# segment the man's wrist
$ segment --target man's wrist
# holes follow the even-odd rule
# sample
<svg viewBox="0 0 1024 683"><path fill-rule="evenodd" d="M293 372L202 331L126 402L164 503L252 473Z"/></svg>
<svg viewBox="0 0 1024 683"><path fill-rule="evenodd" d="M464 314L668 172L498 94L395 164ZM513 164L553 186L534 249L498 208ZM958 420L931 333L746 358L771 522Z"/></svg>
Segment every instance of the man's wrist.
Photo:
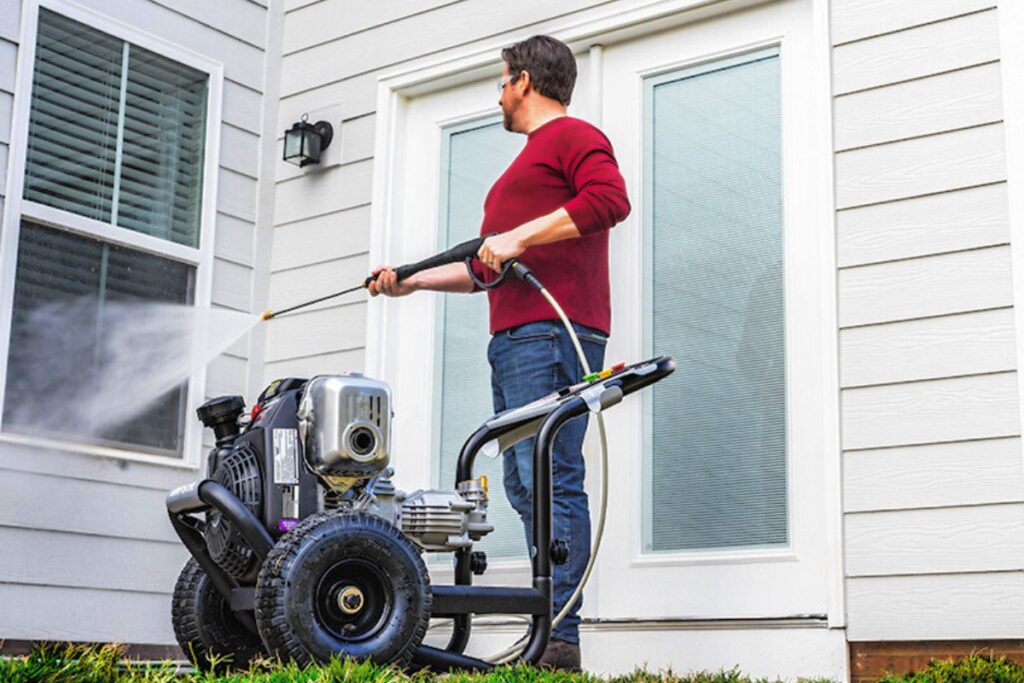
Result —
<svg viewBox="0 0 1024 683"><path fill-rule="evenodd" d="M422 289L423 285L420 274L414 274L402 280L399 284L403 287L411 291L418 291Z"/></svg>
<svg viewBox="0 0 1024 683"><path fill-rule="evenodd" d="M517 248L523 250L533 245L533 242L540 230L536 218L514 229L510 233L516 243Z"/></svg>

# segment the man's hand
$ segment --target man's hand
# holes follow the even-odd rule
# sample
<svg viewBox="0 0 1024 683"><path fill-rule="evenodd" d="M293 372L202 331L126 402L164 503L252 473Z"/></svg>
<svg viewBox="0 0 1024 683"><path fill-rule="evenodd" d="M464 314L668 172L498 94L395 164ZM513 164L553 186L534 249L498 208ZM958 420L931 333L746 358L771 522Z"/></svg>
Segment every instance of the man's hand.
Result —
<svg viewBox="0 0 1024 683"><path fill-rule="evenodd" d="M378 277L369 284L368 289L371 296L376 296L380 294L391 297L398 297L405 296L418 290L413 276L399 283L396 273L391 266L382 266L374 269L371 274Z"/></svg>
<svg viewBox="0 0 1024 683"><path fill-rule="evenodd" d="M477 254L477 258L484 264L496 272L500 273L503 263L520 255L525 251L526 246L518 228L517 229L489 237L484 241Z"/></svg>

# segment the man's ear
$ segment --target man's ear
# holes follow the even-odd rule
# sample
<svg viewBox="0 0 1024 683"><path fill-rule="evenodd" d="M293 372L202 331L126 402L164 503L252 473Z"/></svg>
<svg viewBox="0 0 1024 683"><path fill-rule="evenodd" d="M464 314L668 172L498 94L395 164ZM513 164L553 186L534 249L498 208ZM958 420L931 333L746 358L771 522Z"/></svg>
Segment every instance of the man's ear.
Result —
<svg viewBox="0 0 1024 683"><path fill-rule="evenodd" d="M532 88L532 80L528 71L522 70L516 83L524 83L524 95L529 92Z"/></svg>

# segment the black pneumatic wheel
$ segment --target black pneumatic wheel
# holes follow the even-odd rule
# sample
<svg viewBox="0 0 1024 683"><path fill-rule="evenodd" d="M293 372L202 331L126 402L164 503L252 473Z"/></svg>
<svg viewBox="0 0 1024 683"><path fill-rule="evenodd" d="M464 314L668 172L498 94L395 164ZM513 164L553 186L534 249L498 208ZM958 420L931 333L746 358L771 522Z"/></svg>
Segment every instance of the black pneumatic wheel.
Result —
<svg viewBox="0 0 1024 683"><path fill-rule="evenodd" d="M270 653L286 661L291 659L301 665L327 661L333 655L372 660L381 664L407 665L423 638L430 618L432 599L426 567L415 546L390 523L369 514L322 513L309 517L283 537L270 552L261 569L256 588L256 618L259 631Z"/></svg>
<svg viewBox="0 0 1024 683"><path fill-rule="evenodd" d="M206 573L194 558L190 558L180 574L174 589L172 601L172 621L176 639L187 657L199 668L205 670L226 665L238 669L245 669L253 659L265 656L265 650L259 637L247 629L237 618L222 595L216 589Z"/></svg>

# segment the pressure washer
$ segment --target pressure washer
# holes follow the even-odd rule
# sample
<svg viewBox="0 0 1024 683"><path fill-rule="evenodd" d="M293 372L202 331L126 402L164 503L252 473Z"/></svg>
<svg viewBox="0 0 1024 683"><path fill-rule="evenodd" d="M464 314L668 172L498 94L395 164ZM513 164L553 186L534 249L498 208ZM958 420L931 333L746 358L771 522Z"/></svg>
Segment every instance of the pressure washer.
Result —
<svg viewBox="0 0 1024 683"><path fill-rule="evenodd" d="M478 238L416 263L395 268L399 281L426 269L463 261L474 283L483 290L501 286L511 275L531 285L549 302L571 337L585 375L581 381L526 405L493 415L468 437L458 456L454 490L399 491L390 480L391 393L387 384L356 372L272 381L248 412L240 395L210 399L196 411L201 422L214 431L215 445L207 457L206 478L172 490L165 500L172 525L191 555L175 586L172 605L173 628L181 648L199 665L207 668L227 659L236 667L267 654L304 665L343 656L441 671L453 669L484 670L506 661L538 662L546 647L552 630L580 596L598 553L607 499L607 448L602 412L675 371L674 359L665 355L592 373L568 316L539 280L518 258L507 261L493 282L477 277L472 262L485 238ZM559 428L571 419L591 413L597 417L602 457L602 501L591 560L577 589L558 615L552 613L552 566L568 561L568 543L552 537L552 447ZM495 528L487 521L488 481L472 472L479 453L499 453L528 438L534 438L532 580L530 587L473 586L473 576L486 572L487 556L472 546ZM470 636L472 615L527 615L532 627L519 644L485 660L464 654ZM432 585L422 555L425 551L454 553L454 585ZM451 618L452 633L444 649L422 644L431 618ZM264 321L370 286L372 275L357 286L263 315Z"/></svg>

